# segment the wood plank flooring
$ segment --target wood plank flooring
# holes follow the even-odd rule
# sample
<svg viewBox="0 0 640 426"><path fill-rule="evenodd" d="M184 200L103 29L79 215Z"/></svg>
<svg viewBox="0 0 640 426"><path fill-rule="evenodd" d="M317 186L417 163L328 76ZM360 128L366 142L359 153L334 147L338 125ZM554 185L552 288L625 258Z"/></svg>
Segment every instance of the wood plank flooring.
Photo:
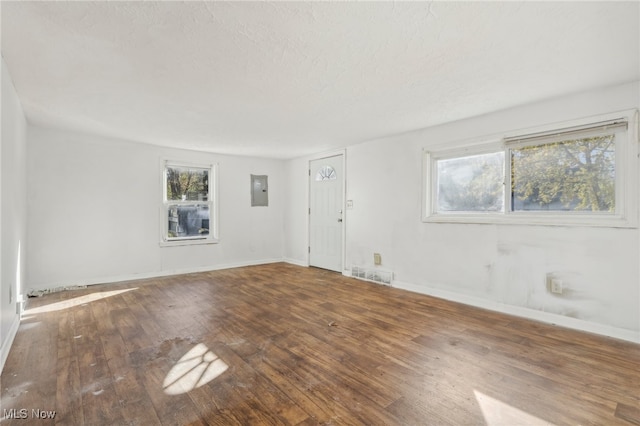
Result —
<svg viewBox="0 0 640 426"><path fill-rule="evenodd" d="M341 276L332 272L283 264L258 266L97 286L30 299L1 378L1 413L6 424L131 425L327 424L408 425L506 425L527 424L640 425L640 345L538 323ZM39 419L35 410L56 411L55 419Z"/></svg>

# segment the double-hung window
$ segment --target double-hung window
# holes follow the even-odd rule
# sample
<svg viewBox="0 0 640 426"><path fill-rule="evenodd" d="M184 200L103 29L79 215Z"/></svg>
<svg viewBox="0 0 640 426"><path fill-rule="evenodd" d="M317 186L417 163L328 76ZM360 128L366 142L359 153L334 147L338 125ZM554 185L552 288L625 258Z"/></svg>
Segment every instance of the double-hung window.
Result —
<svg viewBox="0 0 640 426"><path fill-rule="evenodd" d="M162 233L161 244L166 245L177 245L210 243L217 242L216 185L216 165L199 165L178 163L169 161L163 161L163 176Z"/></svg>
<svg viewBox="0 0 640 426"><path fill-rule="evenodd" d="M582 122L572 126L529 132L497 139L491 143L474 145L448 150L425 151L424 166L425 202L423 206L423 220L429 222L510 223L559 225L586 225L628 227L636 226L638 164L637 115L634 111L616 116L602 117L596 121Z"/></svg>

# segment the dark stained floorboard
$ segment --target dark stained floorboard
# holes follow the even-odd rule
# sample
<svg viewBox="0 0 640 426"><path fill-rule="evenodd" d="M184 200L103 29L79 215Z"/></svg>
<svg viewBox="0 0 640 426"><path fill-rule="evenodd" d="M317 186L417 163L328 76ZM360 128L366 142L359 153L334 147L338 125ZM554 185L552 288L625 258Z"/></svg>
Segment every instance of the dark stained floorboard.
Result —
<svg viewBox="0 0 640 426"><path fill-rule="evenodd" d="M3 424L135 425L358 424L439 425L482 424L579 424L640 425L640 345L531 321L344 277L332 272L282 263L95 286L30 299L1 378ZM56 410L55 420L32 419L32 409ZM12 410L27 409L28 419L8 419Z"/></svg>

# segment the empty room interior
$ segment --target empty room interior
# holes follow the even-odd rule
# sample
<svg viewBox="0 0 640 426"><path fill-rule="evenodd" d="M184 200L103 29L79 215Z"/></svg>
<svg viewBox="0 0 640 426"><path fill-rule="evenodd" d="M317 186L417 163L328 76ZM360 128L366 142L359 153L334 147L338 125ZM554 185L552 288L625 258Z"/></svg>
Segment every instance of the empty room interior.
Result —
<svg viewBox="0 0 640 426"><path fill-rule="evenodd" d="M640 245L639 216L640 2L342 2L4 1L0 2L2 61L0 179L0 420L8 424L131 425L281 424L300 425L558 425L573 424L640 425Z"/></svg>

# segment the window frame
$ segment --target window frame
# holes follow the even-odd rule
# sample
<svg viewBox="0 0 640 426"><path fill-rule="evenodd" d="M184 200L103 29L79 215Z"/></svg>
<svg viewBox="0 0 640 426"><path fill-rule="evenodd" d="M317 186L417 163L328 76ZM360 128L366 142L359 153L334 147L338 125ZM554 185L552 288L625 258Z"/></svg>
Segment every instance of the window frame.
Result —
<svg viewBox="0 0 640 426"><path fill-rule="evenodd" d="M161 159L161 187L160 226L160 247L211 244L219 243L218 230L218 164L214 163L199 163ZM209 181L207 199L206 201L198 200L168 200L167 195L167 167L195 168L208 170L209 174ZM169 237L169 205L191 206L208 204L209 212L209 234L204 236Z"/></svg>
<svg viewBox="0 0 640 426"><path fill-rule="evenodd" d="M512 132L502 135L458 144L457 148L445 148L423 149L422 204L422 221L429 223L473 223L563 226L590 226L632 228L638 227L638 110L628 110L567 122L554 124ZM542 145L539 137L549 135L548 143L555 134L560 141L570 132L612 121L627 121L626 138L615 137L615 209L614 213L581 211L512 211L511 171L511 150L529 146ZM437 212L437 162L441 160L499 152L504 152L505 170L503 186L504 194L504 204L503 211L471 212Z"/></svg>
<svg viewBox="0 0 640 426"><path fill-rule="evenodd" d="M423 184L430 181L429 188L425 191L425 203L422 204L428 208L424 211L431 213L423 217L424 221L464 221L469 218L475 218L483 222L488 219L487 216L498 215L504 213L499 211L470 211L466 212L462 211L437 212L438 195L437 162L441 160L446 160L471 156L495 153L503 151L502 142L493 140L476 146L466 146L458 148L433 151L423 150L423 167L424 171L423 180Z"/></svg>

